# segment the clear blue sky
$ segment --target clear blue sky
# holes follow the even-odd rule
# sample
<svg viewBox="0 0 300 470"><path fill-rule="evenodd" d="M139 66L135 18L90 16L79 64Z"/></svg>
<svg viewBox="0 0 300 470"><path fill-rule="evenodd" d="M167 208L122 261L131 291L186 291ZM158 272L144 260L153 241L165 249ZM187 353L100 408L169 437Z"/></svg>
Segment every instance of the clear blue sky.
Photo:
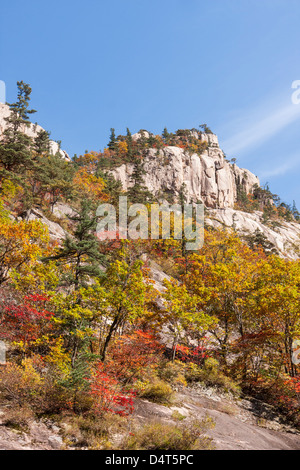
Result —
<svg viewBox="0 0 300 470"><path fill-rule="evenodd" d="M6 82L8 103L14 101L16 96L16 82L21 79L33 86L32 106L39 111L33 118L51 133L51 139L62 141L62 147L72 156L88 150L102 150L108 141L111 127L115 128L117 133L125 133L128 126L133 133L143 128L160 134L165 126L171 131L181 128L197 127L205 121L218 136L221 147L229 158L235 157L239 166L249 169L259 176L262 184L269 181L270 189L290 204L294 199L300 207L299 171L300 167L300 105L291 104L292 82L300 79L300 0L59 0L46 1L36 0L1 0L0 21L0 79Z"/></svg>

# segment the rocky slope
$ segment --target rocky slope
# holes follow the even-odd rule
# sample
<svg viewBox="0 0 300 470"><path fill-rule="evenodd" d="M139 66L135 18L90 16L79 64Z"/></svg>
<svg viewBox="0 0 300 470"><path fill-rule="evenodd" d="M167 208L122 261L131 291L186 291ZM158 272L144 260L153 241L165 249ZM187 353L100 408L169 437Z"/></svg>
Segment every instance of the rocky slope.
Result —
<svg viewBox="0 0 300 470"><path fill-rule="evenodd" d="M222 209L210 209L205 219L205 223L216 228L234 228L242 237L253 234L258 230L273 244L278 254L289 259L298 259L300 251L300 224L296 222L287 222L282 220L273 225L264 223L262 221L262 212L258 211L252 212L252 213L240 211L230 208Z"/></svg>
<svg viewBox="0 0 300 470"><path fill-rule="evenodd" d="M144 400L137 400L134 416L135 422L142 424L149 421L170 423L174 418L174 412L180 414L184 420L191 418L202 419L209 416L213 421L214 427L205 434L212 439L211 448L217 450L300 450L300 433L285 423L283 417L274 412L273 408L257 400L247 398L237 399L212 388L206 388L199 385L193 388L181 388L177 393L173 403L167 407Z"/></svg>
<svg viewBox="0 0 300 470"><path fill-rule="evenodd" d="M182 420L211 418L214 424L211 430L205 433L211 440L211 448L217 450L300 450L300 435L298 431L285 423L284 417L275 413L271 406L267 405L260 401L248 398L239 399L211 388L205 388L199 384L193 388L180 387L171 403L167 406L142 399L136 399L134 413L130 421L131 428L137 428L151 422L160 422L176 425L175 415L180 416ZM5 424L6 409L0 409L0 450L70 450L74 449L68 439L64 439L64 429L66 425L63 421L58 425L49 419L41 421L29 420L26 429L15 429ZM117 434L112 442L113 448L117 448L118 442L122 438L122 434ZM74 442L75 448L80 450L80 446Z"/></svg>

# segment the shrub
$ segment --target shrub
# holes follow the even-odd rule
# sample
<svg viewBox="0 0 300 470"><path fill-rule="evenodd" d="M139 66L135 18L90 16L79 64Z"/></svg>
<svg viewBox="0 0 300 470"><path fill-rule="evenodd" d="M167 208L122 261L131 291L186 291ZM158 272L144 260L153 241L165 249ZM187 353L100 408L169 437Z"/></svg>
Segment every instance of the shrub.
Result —
<svg viewBox="0 0 300 470"><path fill-rule="evenodd" d="M68 445L78 447L87 447L90 449L110 448L110 443L109 439L116 433L120 432L120 433L124 432L127 426L127 422L126 418L117 415L105 414L100 418L90 414L85 415L73 415L64 417L59 423L63 430L63 436Z"/></svg>
<svg viewBox="0 0 300 470"><path fill-rule="evenodd" d="M201 421L197 420L193 420L175 425L158 422L147 424L140 430L137 431L124 440L122 447L131 450L183 450L204 449L208 449L212 448L210 438L204 435L206 431L214 426L212 419L208 417Z"/></svg>
<svg viewBox="0 0 300 470"><path fill-rule="evenodd" d="M185 376L185 371L187 367L185 363L184 365L181 361L176 360L172 362L166 362L162 363L160 369L158 370L158 374L159 378L165 381L175 385L187 385L187 384Z"/></svg>
<svg viewBox="0 0 300 470"><path fill-rule="evenodd" d="M128 335L122 335L112 344L109 350L108 357L105 363L105 368L116 378L124 384L129 383L134 383L135 380L144 378L153 372L157 367L162 355L162 347L151 332L137 330Z"/></svg>
<svg viewBox="0 0 300 470"><path fill-rule="evenodd" d="M172 399L174 392L169 384L156 378L153 382L147 384L144 390L141 394L141 397L157 403L170 403Z"/></svg>
<svg viewBox="0 0 300 470"><path fill-rule="evenodd" d="M34 417L32 410L29 407L25 406L23 407L15 407L10 409L6 412L4 417L2 420L2 425L18 430L25 431L28 429L28 425L30 420Z"/></svg>
<svg viewBox="0 0 300 470"><path fill-rule="evenodd" d="M185 372L185 376L188 382L201 382L205 385L215 387L223 390L226 392L230 392L236 395L240 394L240 388L231 378L227 376L223 373L217 360L212 358L208 358L205 362L203 367L200 367L195 364L189 364Z"/></svg>
<svg viewBox="0 0 300 470"><path fill-rule="evenodd" d="M8 363L4 368L0 369L0 397L19 407L30 407L34 413L56 413L66 409L70 409L72 400L72 391L67 389L59 384L60 378L59 371L54 367L50 367L45 370L42 361L40 364L38 356L22 361L21 365L14 363ZM87 394L78 394L77 399L80 404L80 409L91 409L90 399Z"/></svg>
<svg viewBox="0 0 300 470"><path fill-rule="evenodd" d="M102 362L99 362L96 367L90 379L89 378L90 388L89 393L93 400L93 409L96 414L100 416L108 412L122 416L129 416L133 411L133 400L135 393L131 390L126 389L115 377L109 374L104 370L104 366Z"/></svg>
<svg viewBox="0 0 300 470"><path fill-rule="evenodd" d="M276 377L269 377L265 374L259 376L252 380L248 379L248 382L244 384L243 389L244 392L262 401L271 405L278 412L283 414L282 418L285 417L285 420L289 421L294 424L297 428L300 428L300 376L290 377L287 375L280 375Z"/></svg>
<svg viewBox="0 0 300 470"><path fill-rule="evenodd" d="M43 378L35 368L32 359L27 359L23 361L21 366L13 363L8 363L0 372L0 390L2 397L3 397L15 403L20 406L29 405L37 406L41 399L43 391Z"/></svg>

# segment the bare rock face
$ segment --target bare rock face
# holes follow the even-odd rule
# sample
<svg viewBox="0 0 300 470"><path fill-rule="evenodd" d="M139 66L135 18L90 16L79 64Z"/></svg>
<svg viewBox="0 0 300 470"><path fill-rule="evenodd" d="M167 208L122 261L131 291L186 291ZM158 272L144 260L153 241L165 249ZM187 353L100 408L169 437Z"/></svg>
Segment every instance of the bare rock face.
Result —
<svg viewBox="0 0 300 470"><path fill-rule="evenodd" d="M7 127L7 123L5 120L10 114L10 110L8 105L0 103L0 139ZM30 123L30 126L25 126L27 125L22 126L21 131L22 132L32 138L36 137L39 132L45 130L37 124ZM60 149L58 143L54 141L50 140L50 152L54 155L58 152L63 159L70 160L69 155L65 151Z"/></svg>
<svg viewBox="0 0 300 470"><path fill-rule="evenodd" d="M169 146L159 151L155 149L149 149L144 160L144 167L145 173L144 180L148 189L154 196L167 201L170 194L176 197L184 184L188 202L203 202L207 208L232 208L237 198L237 186L247 193L251 193L255 185L260 185L257 177L249 171L230 164L225 158L223 153L219 146L217 136L213 134L201 134L200 140L207 142L208 147L201 155L189 153L183 149L175 146ZM112 170L113 176L122 183L125 191L132 185L131 178L133 166L130 162ZM141 137L139 132L133 136L135 140Z"/></svg>
<svg viewBox="0 0 300 470"><path fill-rule="evenodd" d="M32 209L29 217L28 220L39 220L48 227L49 233L49 235L52 240L56 240L59 241L64 239L66 234L65 230L57 223L49 220L45 216L42 212L36 209Z"/></svg>
<svg viewBox="0 0 300 470"><path fill-rule="evenodd" d="M260 186L259 179L247 169L240 168L236 165L228 162L219 146L217 135L200 133L194 136L207 143L207 148L201 155L189 153L183 149L175 146L168 146L158 152L156 149L148 149L144 161L145 176L144 181L148 189L154 196L162 201L178 197L179 193L184 183L188 202L203 202L207 208L205 223L218 228L234 228L240 236L254 235L257 231L261 232L272 245L280 256L291 259L298 259L300 255L300 223L281 221L275 224L263 222L263 213L258 211L250 213L235 210L234 206L237 199L238 191L243 191L247 194L252 193L256 185ZM124 164L112 171L114 177L122 183L125 191L132 185L131 178L133 164ZM141 137L140 132L134 135L135 140Z"/></svg>
<svg viewBox="0 0 300 470"><path fill-rule="evenodd" d="M298 259L300 251L300 224L296 222L290 222L282 221L274 226L266 224L262 222L262 212L258 211L251 213L235 210L231 208L224 209L210 209L205 219L205 223L216 228L234 228L241 236L254 234L258 230L272 243L280 256L290 259Z"/></svg>

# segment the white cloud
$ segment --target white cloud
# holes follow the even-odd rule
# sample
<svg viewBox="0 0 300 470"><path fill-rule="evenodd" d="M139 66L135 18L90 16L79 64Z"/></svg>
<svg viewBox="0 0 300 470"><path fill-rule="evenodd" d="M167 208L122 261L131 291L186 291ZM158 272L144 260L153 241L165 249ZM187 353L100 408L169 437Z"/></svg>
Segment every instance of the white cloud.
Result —
<svg viewBox="0 0 300 470"><path fill-rule="evenodd" d="M280 131L300 118L300 105L295 105L291 103L274 110L269 110L266 113L264 106L263 106L258 110L251 111L245 119L245 116L235 120L230 127L234 127L238 130L233 136L222 142L222 147L228 156L234 156L242 154L244 150L248 150L254 147L257 147L268 140L273 136L279 133Z"/></svg>
<svg viewBox="0 0 300 470"><path fill-rule="evenodd" d="M260 178L264 178L276 176L283 175L287 173L295 168L300 165L300 152L298 152L298 153L290 157L286 160L286 157L284 163L280 163L279 165L270 167L264 170L258 171L259 175Z"/></svg>

